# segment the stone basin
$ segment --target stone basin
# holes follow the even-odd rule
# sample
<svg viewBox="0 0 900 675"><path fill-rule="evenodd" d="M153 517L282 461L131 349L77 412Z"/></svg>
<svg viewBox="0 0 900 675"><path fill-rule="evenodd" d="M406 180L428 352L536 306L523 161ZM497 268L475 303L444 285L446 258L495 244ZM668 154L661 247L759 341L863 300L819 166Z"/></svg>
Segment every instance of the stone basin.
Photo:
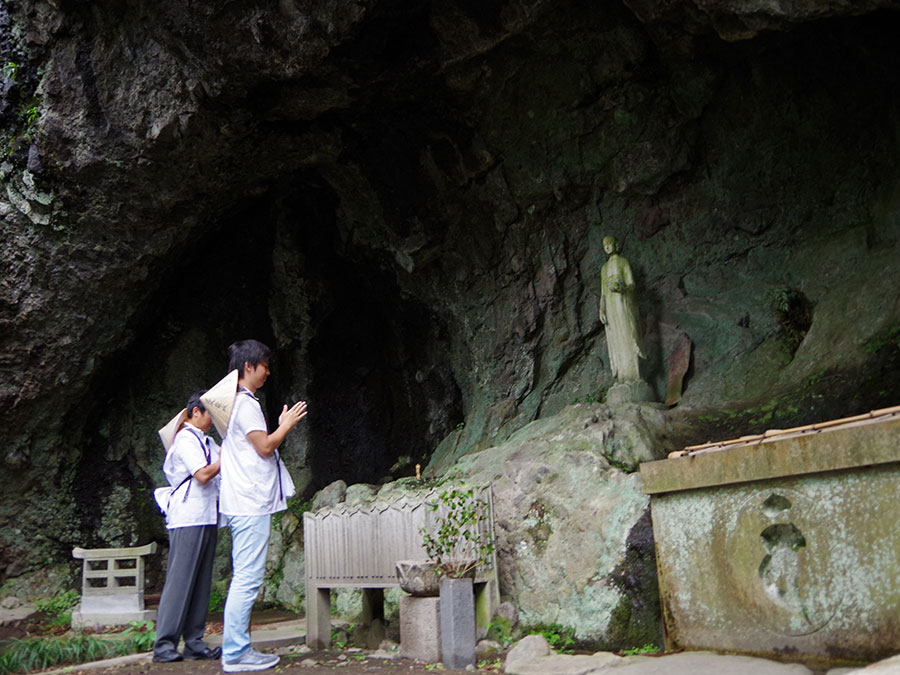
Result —
<svg viewBox="0 0 900 675"><path fill-rule="evenodd" d="M396 569L400 587L406 592L415 597L430 597L439 595L440 577L433 561L425 560L416 561L410 560L396 561Z"/></svg>
<svg viewBox="0 0 900 675"><path fill-rule="evenodd" d="M640 466L645 491L650 496L667 650L707 650L802 661L815 668L881 660L900 651L900 573L897 566L900 549L900 408L871 412L872 419L853 418L773 434Z"/></svg>

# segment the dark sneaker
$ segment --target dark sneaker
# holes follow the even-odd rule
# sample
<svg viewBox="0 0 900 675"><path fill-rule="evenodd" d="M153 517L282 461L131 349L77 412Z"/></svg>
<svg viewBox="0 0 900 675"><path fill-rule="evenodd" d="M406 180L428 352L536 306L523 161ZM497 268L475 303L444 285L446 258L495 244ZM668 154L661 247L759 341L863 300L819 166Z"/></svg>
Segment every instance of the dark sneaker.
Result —
<svg viewBox="0 0 900 675"><path fill-rule="evenodd" d="M268 669L273 667L279 662L280 657L276 655L263 654L250 647L246 652L236 659L231 661L222 660L222 667L225 672L232 672L255 671Z"/></svg>

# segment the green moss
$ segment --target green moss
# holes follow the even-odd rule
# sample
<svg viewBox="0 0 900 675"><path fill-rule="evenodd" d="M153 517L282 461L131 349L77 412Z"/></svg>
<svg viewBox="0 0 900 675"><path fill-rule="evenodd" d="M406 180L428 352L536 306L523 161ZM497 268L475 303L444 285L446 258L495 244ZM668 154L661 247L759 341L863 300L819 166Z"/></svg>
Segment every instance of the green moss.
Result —
<svg viewBox="0 0 900 675"><path fill-rule="evenodd" d="M864 345L863 349L866 353L871 355L876 353L887 347L897 348L900 344L900 323L894 323L876 332Z"/></svg>
<svg viewBox="0 0 900 675"><path fill-rule="evenodd" d="M630 531L627 541L625 557L607 578L609 584L620 592L620 600L611 613L605 643L598 646L608 650L623 650L650 644L659 644L661 640L661 610L659 602L655 552L649 508Z"/></svg>
<svg viewBox="0 0 900 675"><path fill-rule="evenodd" d="M512 623L507 617L495 616L490 622L487 629L487 639L495 641L505 646L509 644L512 640Z"/></svg>

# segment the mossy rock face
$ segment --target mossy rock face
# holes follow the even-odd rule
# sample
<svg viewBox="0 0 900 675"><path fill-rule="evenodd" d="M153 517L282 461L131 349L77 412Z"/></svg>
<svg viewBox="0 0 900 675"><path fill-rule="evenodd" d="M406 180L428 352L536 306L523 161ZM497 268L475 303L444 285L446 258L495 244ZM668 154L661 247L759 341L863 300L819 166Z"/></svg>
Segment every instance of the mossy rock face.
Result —
<svg viewBox="0 0 900 675"><path fill-rule="evenodd" d="M609 582L621 592L622 598L612 613L604 647L611 650L620 651L650 644L662 645L662 620L658 588L656 559L649 508L635 524L628 535L625 558L609 576Z"/></svg>

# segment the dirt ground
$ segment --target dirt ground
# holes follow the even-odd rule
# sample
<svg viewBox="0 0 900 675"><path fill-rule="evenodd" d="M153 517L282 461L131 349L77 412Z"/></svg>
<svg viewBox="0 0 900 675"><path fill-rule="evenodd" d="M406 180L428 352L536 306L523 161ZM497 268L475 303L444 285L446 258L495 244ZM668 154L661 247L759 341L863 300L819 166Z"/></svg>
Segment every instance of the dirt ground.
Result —
<svg viewBox="0 0 900 675"><path fill-rule="evenodd" d="M276 668L262 672L281 673L285 671L315 673L325 670L338 671L343 675L424 675L428 671L440 670L448 675L459 675L467 671L446 670L435 665L409 659L384 659L370 658L371 651L350 647L341 650L334 649L305 653L286 653L291 648L263 649L264 652L278 653L282 659ZM184 675L196 673L223 673L219 661L184 661L170 664L142 663L129 663L103 668L85 668L74 665L65 668L67 673L78 673L136 675L151 673L155 675ZM0 646L4 640L65 634L67 627L53 627L49 616L36 613L24 619L0 622ZM296 617L285 613L269 611L255 615L251 628L271 622ZM486 675L494 675L502 671L501 661L495 661L488 665L484 664L477 671ZM220 616L211 615L206 634L221 633L222 625ZM50 670L60 669L64 666L57 666Z"/></svg>
<svg viewBox="0 0 900 675"><path fill-rule="evenodd" d="M366 652L347 650L327 650L301 654L283 654L280 663L275 668L262 672L281 673L287 671L298 673L311 673L326 671L338 671L343 675L420 675L437 670L435 666L423 662L400 658L391 660L369 658ZM222 670L219 662L184 661L170 664L139 663L81 672L74 666L70 673L82 672L130 675L152 674L157 675L182 675L197 673L221 674ZM498 673L502 671L502 666L492 666L478 671L484 673ZM440 670L448 675L461 675L467 671Z"/></svg>

